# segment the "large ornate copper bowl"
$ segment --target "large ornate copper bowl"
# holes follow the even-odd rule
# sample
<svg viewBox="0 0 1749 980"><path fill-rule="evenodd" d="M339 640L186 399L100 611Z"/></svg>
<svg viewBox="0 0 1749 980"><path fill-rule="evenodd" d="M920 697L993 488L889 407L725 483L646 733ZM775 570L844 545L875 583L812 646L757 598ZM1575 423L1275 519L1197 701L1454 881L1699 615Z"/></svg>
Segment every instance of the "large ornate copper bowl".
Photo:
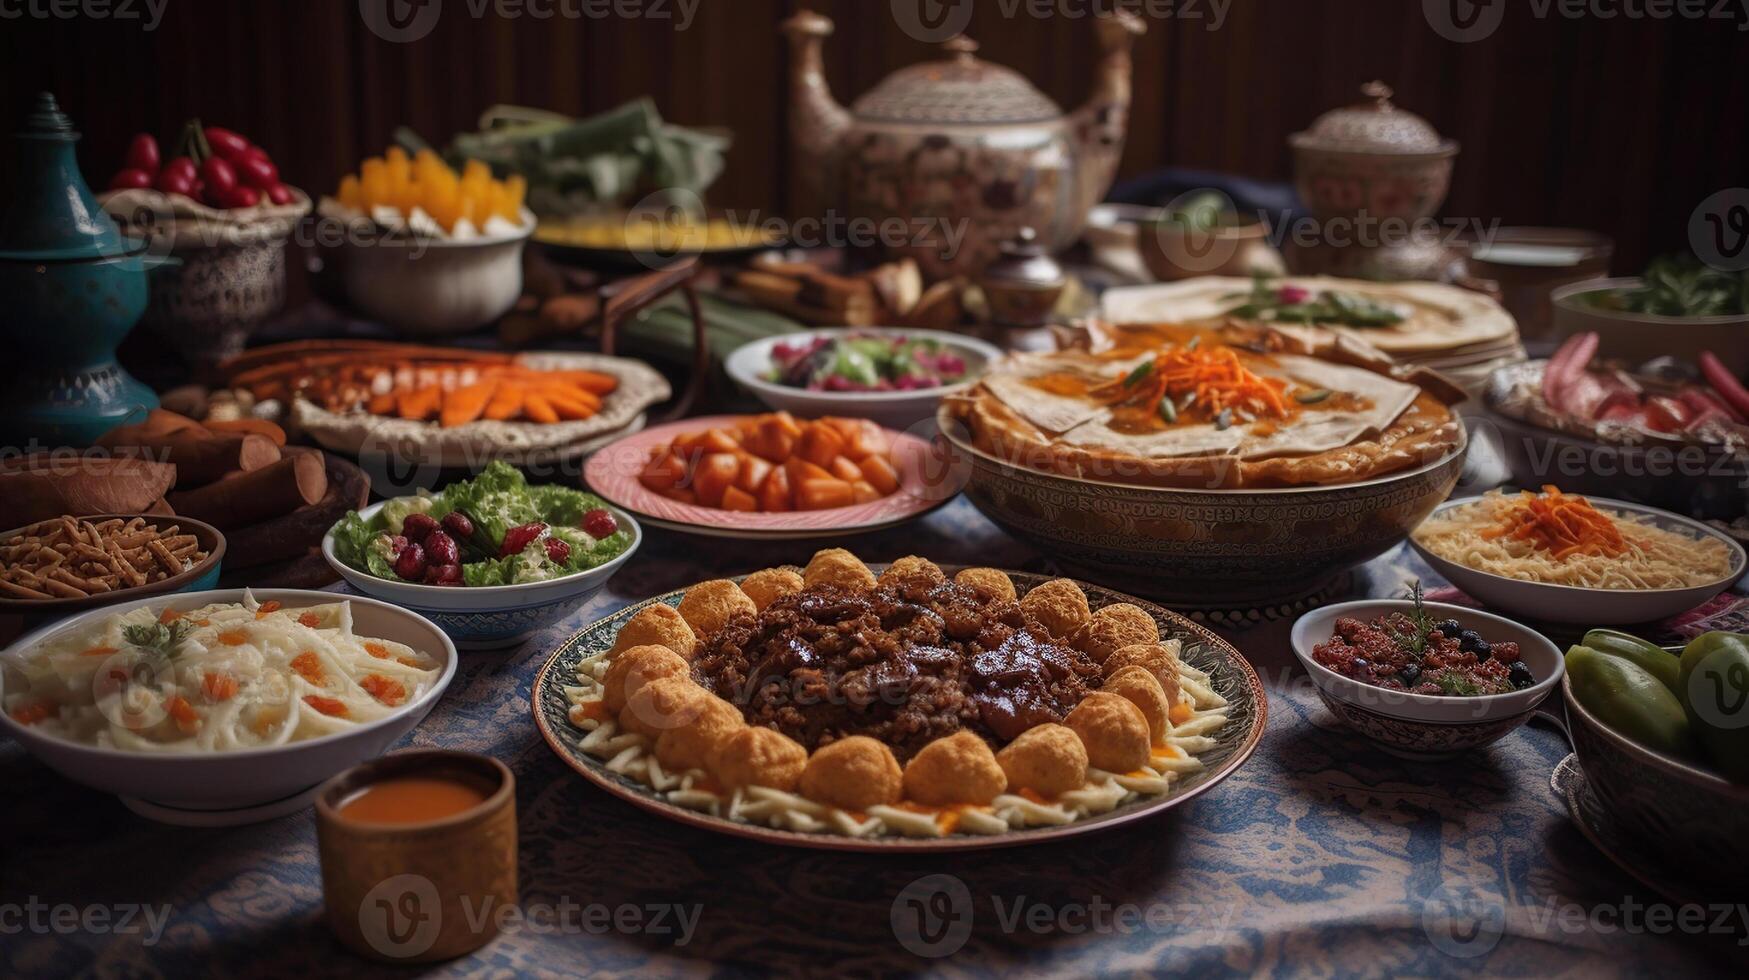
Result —
<svg viewBox="0 0 1749 980"><path fill-rule="evenodd" d="M1153 488L1065 477L1006 462L971 446L961 425L942 413L937 420L966 480L965 494L984 515L1054 558L1081 569L1091 580L1187 607L1205 609L1285 603L1321 592L1345 571L1398 545L1451 492L1461 472L1468 440L1432 464L1353 484L1286 489L1190 490Z"/></svg>

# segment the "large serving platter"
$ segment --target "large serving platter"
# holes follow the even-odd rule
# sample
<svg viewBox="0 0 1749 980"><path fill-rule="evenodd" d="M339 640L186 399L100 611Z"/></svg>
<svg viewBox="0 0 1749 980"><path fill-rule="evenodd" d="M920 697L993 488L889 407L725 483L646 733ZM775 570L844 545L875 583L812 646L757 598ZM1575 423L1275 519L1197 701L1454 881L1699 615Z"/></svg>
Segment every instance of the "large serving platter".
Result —
<svg viewBox="0 0 1749 980"><path fill-rule="evenodd" d="M673 805L640 781L608 770L607 764L579 747L586 732L571 724L566 687L574 684L578 663L611 648L619 629L642 609L657 602L677 606L686 590L681 589L651 598L582 628L557 648L537 675L530 698L535 721L550 748L585 779L614 796L659 816L719 833L783 845L818 849L871 852L962 851L1016 846L1066 838L1104 830L1158 814L1191 800L1232 774L1248 759L1260 741L1266 725L1267 697L1258 675L1234 647L1187 619L1146 601L1080 581L1092 609L1120 602L1134 603L1154 615L1162 640L1179 639L1183 663L1208 673L1212 690L1226 699L1227 724L1215 733L1216 746L1196 755L1206 768L1177 782L1164 796L1136 798L1109 812L1060 826L1021 829L993 835L957 834L939 838L855 838L826 833L805 833L745 823ZM1010 571L1008 575L1022 594L1052 579L1046 576Z"/></svg>
<svg viewBox="0 0 1749 980"><path fill-rule="evenodd" d="M661 496L642 485L637 478L653 450L681 435L734 425L740 417L727 415L691 418L658 426L617 441L594 454L585 466L584 476L589 488L611 503L632 512L647 525L707 536L749 540L793 540L859 534L880 530L921 517L946 504L960 489L940 461L930 443L915 435L884 429L891 442L893 462L900 474L900 488L895 493L867 503L823 510L770 513L745 513L685 503Z"/></svg>

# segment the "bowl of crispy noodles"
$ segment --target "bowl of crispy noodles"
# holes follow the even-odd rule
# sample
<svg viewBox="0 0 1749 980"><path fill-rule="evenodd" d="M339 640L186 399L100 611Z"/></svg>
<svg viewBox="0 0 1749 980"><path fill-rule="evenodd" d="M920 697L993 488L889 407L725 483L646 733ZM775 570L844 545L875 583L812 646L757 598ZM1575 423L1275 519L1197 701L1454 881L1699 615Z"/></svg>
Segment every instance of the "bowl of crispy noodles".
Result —
<svg viewBox="0 0 1749 980"><path fill-rule="evenodd" d="M1685 612L1729 589L1745 573L1745 549L1729 537L1697 521L1645 505L1566 493L1547 485L1540 493L1492 491L1480 497L1454 500L1441 505L1411 534L1410 544L1439 573L1470 596L1492 607L1546 622L1613 626L1650 622Z"/></svg>

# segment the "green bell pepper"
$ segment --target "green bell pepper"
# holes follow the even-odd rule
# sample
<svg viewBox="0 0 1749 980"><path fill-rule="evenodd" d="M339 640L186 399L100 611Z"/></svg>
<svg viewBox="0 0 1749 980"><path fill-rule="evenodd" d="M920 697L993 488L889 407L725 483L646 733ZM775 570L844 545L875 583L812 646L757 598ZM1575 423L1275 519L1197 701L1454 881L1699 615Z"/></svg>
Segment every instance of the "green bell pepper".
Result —
<svg viewBox="0 0 1749 980"><path fill-rule="evenodd" d="M1684 758L1695 756L1695 745L1688 718L1676 696L1650 672L1625 658L1609 655L1583 645L1576 645L1567 652L1565 660L1573 694L1584 707L1610 728L1646 748Z"/></svg>
<svg viewBox="0 0 1749 980"><path fill-rule="evenodd" d="M1678 689L1681 662L1679 657L1650 642L1623 632L1606 629L1593 629L1580 641L1582 645L1601 653L1626 659L1649 672L1674 694L1681 695Z"/></svg>
<svg viewBox="0 0 1749 980"><path fill-rule="evenodd" d="M1703 634L1690 642L1685 649L1680 662L1679 694L1696 737L1713 765L1734 781L1749 782L1749 635L1713 631Z"/></svg>

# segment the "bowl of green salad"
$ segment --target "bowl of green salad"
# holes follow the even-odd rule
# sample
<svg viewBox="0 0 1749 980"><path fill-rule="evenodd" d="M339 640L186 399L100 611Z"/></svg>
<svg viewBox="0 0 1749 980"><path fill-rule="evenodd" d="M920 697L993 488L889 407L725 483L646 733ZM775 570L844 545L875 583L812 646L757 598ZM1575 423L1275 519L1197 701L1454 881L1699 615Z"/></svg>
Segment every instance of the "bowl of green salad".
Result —
<svg viewBox="0 0 1749 980"><path fill-rule="evenodd" d="M588 492L556 485L530 485L520 471L503 462L492 462L473 478L451 484L442 490L391 498L347 514L325 534L321 550L328 563L357 591L418 612L435 621L462 649L486 649L510 645L562 618L606 584L642 542L641 529L631 516Z"/></svg>
<svg viewBox="0 0 1749 980"><path fill-rule="evenodd" d="M932 417L943 396L968 388L1001 353L995 346L974 338L949 332L903 328L834 328L811 330L752 341L731 352L724 364L730 377L772 409L810 419L830 415L870 419L883 426L900 430Z"/></svg>

